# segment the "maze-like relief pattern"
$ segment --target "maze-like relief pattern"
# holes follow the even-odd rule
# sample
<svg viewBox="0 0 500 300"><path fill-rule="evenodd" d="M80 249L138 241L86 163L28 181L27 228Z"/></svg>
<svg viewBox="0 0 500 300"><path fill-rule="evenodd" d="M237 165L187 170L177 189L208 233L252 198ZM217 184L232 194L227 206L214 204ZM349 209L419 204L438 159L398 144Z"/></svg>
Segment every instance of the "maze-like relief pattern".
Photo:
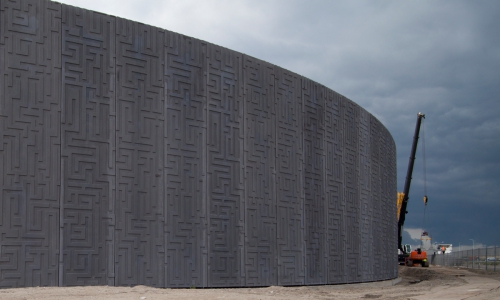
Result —
<svg viewBox="0 0 500 300"><path fill-rule="evenodd" d="M59 116L61 87L60 39L61 5L53 2L33 0L13 1L1 0L0 8L0 134L0 287L41 286L57 285L59 264L59 193L60 169L60 123Z"/></svg>
<svg viewBox="0 0 500 300"><path fill-rule="evenodd" d="M358 161L359 165L358 172L359 183L358 183L360 199L361 253L361 281L373 281L373 262L377 258L373 256L373 239L371 230L372 228L373 202L371 190L371 157L370 114L364 110L360 109L359 114L358 129L359 127L358 138L359 142L358 147Z"/></svg>
<svg viewBox="0 0 500 300"><path fill-rule="evenodd" d="M114 285L114 258L113 254L115 181L115 66L114 62L115 44L115 21L112 17L69 6L63 6L62 61L63 66L62 139L63 186L61 195L63 199L63 259L64 263L63 276L63 285Z"/></svg>
<svg viewBox="0 0 500 300"><path fill-rule="evenodd" d="M275 95L276 115L276 176L277 184L276 188L277 214L277 243L278 265L278 285L301 285L305 283L305 266L304 261L305 257L304 240L304 187L302 133L302 114L301 81L298 76L280 68L276 68Z"/></svg>
<svg viewBox="0 0 500 300"><path fill-rule="evenodd" d="M385 253L391 253L391 251L394 251L394 255L397 255L397 244L395 243L396 250L387 247L388 242L391 242L387 239L390 232L390 224L393 223L389 218L388 220L388 214L390 210L391 206L386 204L383 198L384 196L384 191L388 189L389 183L386 178L384 172L388 171L389 167L385 158L389 152L389 148L384 144L386 141L384 134L379 133L380 145L380 154L381 152L379 163L379 186L381 193L381 197L380 206L381 214L379 219L378 219L380 231L378 232L380 240L382 240L380 252ZM387 260L385 256L382 256L380 260L380 264L387 264ZM396 214L394 210L394 214L391 215L393 221L395 219ZM380 275L384 277L385 273ZM387 271L385 268L381 270ZM397 219L395 223L393 224L397 224Z"/></svg>
<svg viewBox="0 0 500 300"><path fill-rule="evenodd" d="M274 66L247 56L246 55L243 62L244 72L244 107L245 114L244 118L245 146L245 241L245 272L246 286L268 286L277 284L276 215L276 174L275 170L276 132L276 110L274 98L275 93L274 78Z"/></svg>
<svg viewBox="0 0 500 300"><path fill-rule="evenodd" d="M344 98L342 102L343 144L343 157L342 155L344 174L344 186L345 208L345 232L346 236L345 245L346 264L347 282L357 282L361 281L361 266L360 262L361 254L361 235L360 210L361 206L358 174L359 174L358 148L359 144L359 130L358 126L359 119L360 107L351 101Z"/></svg>
<svg viewBox="0 0 500 300"><path fill-rule="evenodd" d="M164 107L165 103L163 78L164 68L164 31L150 26L122 19L116 19L116 105L117 109L116 148L116 189L115 212L116 217L115 244L115 285L130 285L141 284L160 287L164 286L164 174L163 162L164 156Z"/></svg>
<svg viewBox="0 0 500 300"><path fill-rule="evenodd" d="M209 287L244 286L243 254L244 244L244 218L245 200L243 196L244 185L243 180L244 175L243 160L243 90L242 55L236 52L214 45L209 45L207 97L207 180L207 199L209 207L209 262L208 269Z"/></svg>
<svg viewBox="0 0 500 300"><path fill-rule="evenodd" d="M387 159L395 154L395 148L389 134L379 121L372 117L371 125L372 129L372 155L374 163L372 163L372 181L374 188L371 189L377 197L373 202L374 212L373 214L374 224L372 232L374 240L374 255L380 259L373 264L375 277L376 278L390 279L397 275L397 265L394 265L390 255L386 254L391 252L393 257L397 255L397 248L396 233L397 228L395 207L388 201L393 199L392 195L396 194L396 184L388 176L395 176L395 166ZM386 177L385 172L389 172Z"/></svg>
<svg viewBox="0 0 500 300"><path fill-rule="evenodd" d="M333 91L328 91L325 106L325 193L327 209L327 228L328 250L328 258L326 261L328 265L328 284L342 283L346 282L346 255L345 251L346 239L345 211L346 207L344 192L344 174L343 163L342 159L344 151L343 146L343 130L342 113L343 109L341 96Z"/></svg>
<svg viewBox="0 0 500 300"><path fill-rule="evenodd" d="M376 276L377 280L394 278L397 274L397 264L394 264L391 258L397 254L397 240L397 222L393 221L396 219L396 208L393 204L393 196L396 192L396 167L395 162L396 154L396 150L394 142L388 131L379 121L372 117L372 124L377 127L374 131L373 136L378 135L378 155L377 159L378 165L378 173L372 176L379 175L376 177L377 183L377 188L379 191L379 203L378 205L380 213L374 213L373 219L378 223L378 232L373 232L374 239L378 239L377 251L386 254L380 257L380 269Z"/></svg>
<svg viewBox="0 0 500 300"><path fill-rule="evenodd" d="M397 264L394 264L391 258L397 254L397 249L393 250L397 247L397 222L394 222L396 213L396 207L393 203L393 199L392 195L396 194L397 189L396 174L396 149L394 141L387 129L380 125L380 131L383 137L382 144L382 150L384 154L381 160L383 166L381 172L383 195L382 204L383 202L382 228L384 228L384 234L380 237L384 240L383 247L384 253L391 253L383 258L385 274L382 278L387 279L397 277Z"/></svg>
<svg viewBox="0 0 500 300"><path fill-rule="evenodd" d="M305 214L305 227L304 229L306 249L306 284L326 284L327 280L327 264L324 263L327 258L327 246L326 241L327 221L325 189L324 181L325 171L324 141L325 111L326 89L314 82L306 79L302 79L303 121L304 168Z"/></svg>
<svg viewBox="0 0 500 300"><path fill-rule="evenodd" d="M0 287L63 285L145 285L161 287L203 287L326 284L390 279L397 276L395 203L396 187L396 148L390 133L377 119L348 99L308 79L249 56L175 33L130 21L44 0L0 0L0 219Z"/></svg>
<svg viewBox="0 0 500 300"><path fill-rule="evenodd" d="M380 124L380 130L385 134L385 141L389 148L388 154L386 156L387 163L389 167L387 176L388 184L387 188L384 191L384 198L383 200L388 207L386 216L388 227L386 238L386 242L388 253L397 253L397 250L393 250L395 244L397 247L397 227L396 223L391 221L396 213L396 205L391 205L392 196L397 190L397 167L396 162L397 158L396 153L396 147L395 142L387 129ZM387 263L383 269L387 271L385 279L396 278L398 275L398 265L393 263L390 259L393 255L387 255Z"/></svg>
<svg viewBox="0 0 500 300"><path fill-rule="evenodd" d="M166 53L165 68L167 92L166 97L167 114L165 146L166 186L166 230L166 282L168 287L206 287L208 281L207 274L208 256L207 237L208 233L207 216L207 180L205 176L207 167L206 149L207 141L206 137L207 101L206 97L207 63L207 45L201 41L166 31L165 48Z"/></svg>
<svg viewBox="0 0 500 300"><path fill-rule="evenodd" d="M382 127L380 123L374 117L370 117L370 152L371 170L370 174L371 190L371 204L373 209L372 216L372 224L370 233L373 237L373 255L375 259L372 262L374 278L380 278L385 268L381 259L386 255L383 251L383 245L384 243L381 237L387 235L383 231L381 219L384 213L382 205L384 192L381 188L381 167L380 158L384 155L381 151L381 147L382 139L380 131Z"/></svg>

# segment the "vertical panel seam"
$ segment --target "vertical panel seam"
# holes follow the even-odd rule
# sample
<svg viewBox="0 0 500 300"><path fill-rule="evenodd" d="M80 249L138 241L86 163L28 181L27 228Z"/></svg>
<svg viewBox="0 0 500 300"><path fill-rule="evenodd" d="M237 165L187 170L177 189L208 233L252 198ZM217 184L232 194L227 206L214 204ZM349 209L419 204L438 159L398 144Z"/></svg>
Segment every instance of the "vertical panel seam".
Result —
<svg viewBox="0 0 500 300"><path fill-rule="evenodd" d="M164 221L162 229L164 230L162 232L164 244L163 267L164 272L163 285L164 287L168 287L168 258L168 243L167 235L168 215L168 201L167 196L168 191L167 184L168 184L166 168L165 167L168 162L167 147L168 119L168 110L167 106L168 100L167 101L168 90L167 75L168 63L167 38L168 33L165 29L164 33L164 37L162 47L163 51L163 55L162 55L164 63L162 71L164 100L163 105L164 122L163 127L163 135L162 139L163 147L163 156L162 173L163 195L163 209Z"/></svg>
<svg viewBox="0 0 500 300"><path fill-rule="evenodd" d="M63 152L64 132L63 127L64 107L64 95L65 97L63 80L64 78L64 69L65 71L64 63L62 59L63 43L63 17L62 4L57 4L60 5L60 15L61 19L59 31L60 39L60 54L61 69L59 81L60 83L59 103L60 107L59 132L60 136L59 141L60 170L59 171L60 180L59 207L59 264L58 285L63 287L63 261L64 257L63 253L64 231L64 222L63 218L64 212L64 163Z"/></svg>
<svg viewBox="0 0 500 300"><path fill-rule="evenodd" d="M204 176L203 186L204 190L205 210L205 226L206 234L204 238L205 240L205 251L206 259L205 282L204 286L207 288L210 282L209 278L211 266L210 253L210 229L211 231L210 222L211 221L210 214L209 181L208 167L209 147L208 135L209 119L208 121L209 113L209 103L208 105L209 97L208 89L209 71L209 59L211 47L211 43L207 43L205 52L202 56L204 60L204 64L205 69L203 73L204 79L204 114L205 114L203 130L204 141L203 145L205 146L204 153L204 160L203 162L205 171L202 177Z"/></svg>
<svg viewBox="0 0 500 300"><path fill-rule="evenodd" d="M301 221L300 219L301 226L300 231L302 231L303 238L301 244L302 267L305 275L304 282L308 282L307 276L308 272L307 263L307 249L308 237L306 227L307 226L304 220L304 215L306 215L305 194L305 178L306 174L305 169L304 144L305 135L300 136L300 143L302 150L300 154L300 162L298 167L303 171L298 176L299 182L299 201L301 208ZM298 106L301 108L297 112L298 129L303 133L305 125L304 122L304 118L299 119L304 113L304 100L303 102L304 94L304 88L305 82L301 77L299 81L300 101ZM294 96L293 102L297 101L297 95Z"/></svg>
<svg viewBox="0 0 500 300"><path fill-rule="evenodd" d="M327 156L328 151L327 147L326 116L327 105L328 97L328 92L326 88L327 87L323 87L322 102L323 100L322 118L323 122L322 131L322 142L323 148L322 155L323 161L322 159L323 182L322 180L323 187L322 194L324 213L323 217L324 219L324 233L323 239L324 247L323 252L324 250L323 258L325 263L324 274L324 284L329 284L329 270L330 266L329 261L329 253L328 232L329 225L328 221L329 203L329 199L327 196L327 185L328 179L326 174Z"/></svg>
<svg viewBox="0 0 500 300"><path fill-rule="evenodd" d="M117 46L118 24L118 17L113 17L114 27L113 37L114 41L114 51L113 55L114 69L114 96L113 98L115 110L115 120L114 137L115 141L113 149L115 153L114 160L115 171L114 186L115 189L114 194L113 215L114 219L113 230L113 241L112 245L113 259L113 280L114 286L117 286L116 261L116 256L117 252L116 247L116 239L117 231L116 233L117 215L117 206L119 190L118 187L118 179L119 175L118 164L118 126L119 110L117 98L118 98L118 73L117 58L116 60L118 45Z"/></svg>
<svg viewBox="0 0 500 300"><path fill-rule="evenodd" d="M277 171L278 155L277 157L278 135L278 128L279 124L277 119L278 115L276 111L277 105L277 86L279 78L276 76L276 72L273 72L274 74L273 78L274 84L273 102L275 111L274 124L274 168L273 172L274 180L274 197L275 219L275 240L274 238L276 254L275 252L276 274L276 284L279 285L280 279L280 267L278 235L279 228L278 223L278 201L277 197L278 193L278 182L279 180Z"/></svg>

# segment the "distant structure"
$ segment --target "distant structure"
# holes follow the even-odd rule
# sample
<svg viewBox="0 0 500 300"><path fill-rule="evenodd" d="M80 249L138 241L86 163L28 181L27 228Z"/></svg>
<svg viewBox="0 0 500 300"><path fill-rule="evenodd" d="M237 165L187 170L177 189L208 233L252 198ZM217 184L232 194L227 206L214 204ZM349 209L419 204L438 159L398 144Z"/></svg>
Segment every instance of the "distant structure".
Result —
<svg viewBox="0 0 500 300"><path fill-rule="evenodd" d="M432 239L429 235L428 232L424 231L421 236L421 246L422 250L430 251L435 250L432 246Z"/></svg>
<svg viewBox="0 0 500 300"><path fill-rule="evenodd" d="M452 249L452 244L436 244L436 248L435 249L437 250L436 253L441 254L448 254L453 252Z"/></svg>
<svg viewBox="0 0 500 300"><path fill-rule="evenodd" d="M0 192L0 287L96 285L145 285L159 287L222 287L331 284L375 281L397 278L396 201L396 149L392 136L378 120L354 102L317 83L272 64L213 44L147 25L46 0L0 0Z"/></svg>

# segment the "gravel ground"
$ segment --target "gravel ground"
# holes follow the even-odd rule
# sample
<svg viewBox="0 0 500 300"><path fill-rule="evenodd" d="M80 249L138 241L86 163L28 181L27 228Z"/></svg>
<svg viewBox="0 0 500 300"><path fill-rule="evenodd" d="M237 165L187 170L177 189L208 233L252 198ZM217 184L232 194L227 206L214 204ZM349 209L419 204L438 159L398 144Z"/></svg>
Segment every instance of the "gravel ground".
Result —
<svg viewBox="0 0 500 300"><path fill-rule="evenodd" d="M204 289L161 289L143 286L127 287L112 287L104 286L82 287L48 287L0 289L0 299L135 299L139 300L150 299L256 299L412 299L500 299L500 273L492 272L430 266L430 268L412 267L400 267L400 279L391 281L373 283L292 287L240 288Z"/></svg>

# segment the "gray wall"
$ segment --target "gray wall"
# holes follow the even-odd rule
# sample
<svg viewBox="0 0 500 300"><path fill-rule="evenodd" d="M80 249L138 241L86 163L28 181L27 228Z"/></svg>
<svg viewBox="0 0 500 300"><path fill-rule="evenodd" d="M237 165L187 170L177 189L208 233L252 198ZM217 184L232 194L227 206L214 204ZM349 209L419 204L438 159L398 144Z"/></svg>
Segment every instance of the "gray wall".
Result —
<svg viewBox="0 0 500 300"><path fill-rule="evenodd" d="M0 98L0 287L61 285L144 285L162 287L208 287L329 284L391 279L397 276L396 247L396 165L395 144L389 132L378 120L355 103L318 83L271 64L225 48L155 27L45 0L0 0Z"/></svg>

